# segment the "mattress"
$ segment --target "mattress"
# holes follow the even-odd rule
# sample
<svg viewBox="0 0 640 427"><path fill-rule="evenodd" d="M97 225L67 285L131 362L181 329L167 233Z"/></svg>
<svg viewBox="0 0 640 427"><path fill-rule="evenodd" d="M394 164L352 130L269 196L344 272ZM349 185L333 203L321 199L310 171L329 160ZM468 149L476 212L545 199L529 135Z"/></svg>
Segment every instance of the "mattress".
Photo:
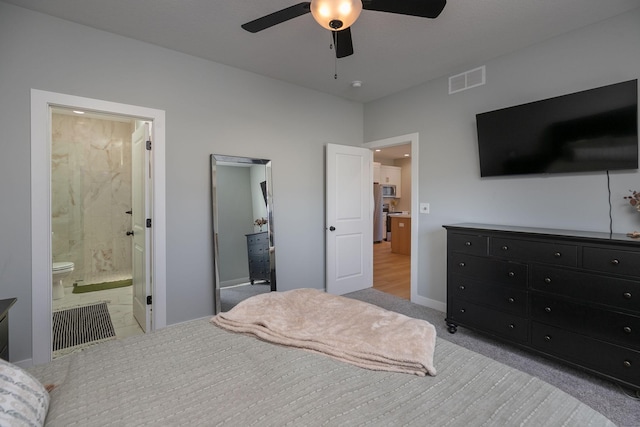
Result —
<svg viewBox="0 0 640 427"><path fill-rule="evenodd" d="M498 425L549 426L613 426L611 422L601 414L548 383L442 339L437 339L434 360L438 372L436 376L421 377L409 374L367 370L312 352L268 343L252 337L225 331L209 323L208 319L198 319L141 336L108 342L28 370L42 382L54 384L46 426L238 425L283 426L350 425L465 426Z"/></svg>

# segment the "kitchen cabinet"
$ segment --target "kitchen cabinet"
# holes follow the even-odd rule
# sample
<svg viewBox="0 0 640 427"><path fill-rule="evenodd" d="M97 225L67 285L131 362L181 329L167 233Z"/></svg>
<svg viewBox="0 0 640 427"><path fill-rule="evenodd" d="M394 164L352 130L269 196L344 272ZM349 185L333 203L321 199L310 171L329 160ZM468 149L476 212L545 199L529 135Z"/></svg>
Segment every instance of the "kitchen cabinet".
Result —
<svg viewBox="0 0 640 427"><path fill-rule="evenodd" d="M373 182L376 183L381 183L380 178L381 180L381 163L377 162L373 162Z"/></svg>
<svg viewBox="0 0 640 427"><path fill-rule="evenodd" d="M402 168L396 166L380 165L380 184L395 185L396 187L396 198L401 198L401 172Z"/></svg>
<svg viewBox="0 0 640 427"><path fill-rule="evenodd" d="M408 215L400 214L398 215L391 215L391 233L392 237L391 244L391 252L406 255L411 255L411 217Z"/></svg>

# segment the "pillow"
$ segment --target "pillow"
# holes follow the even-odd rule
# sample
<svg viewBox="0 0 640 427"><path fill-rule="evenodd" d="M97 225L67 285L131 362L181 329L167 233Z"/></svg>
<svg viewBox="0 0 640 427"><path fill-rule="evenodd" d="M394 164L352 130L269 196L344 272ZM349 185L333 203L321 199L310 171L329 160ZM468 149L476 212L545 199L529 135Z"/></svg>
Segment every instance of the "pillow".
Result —
<svg viewBox="0 0 640 427"><path fill-rule="evenodd" d="M20 368L4 360L0 359L0 426L43 426L49 405L49 395L41 383L28 373Z"/></svg>

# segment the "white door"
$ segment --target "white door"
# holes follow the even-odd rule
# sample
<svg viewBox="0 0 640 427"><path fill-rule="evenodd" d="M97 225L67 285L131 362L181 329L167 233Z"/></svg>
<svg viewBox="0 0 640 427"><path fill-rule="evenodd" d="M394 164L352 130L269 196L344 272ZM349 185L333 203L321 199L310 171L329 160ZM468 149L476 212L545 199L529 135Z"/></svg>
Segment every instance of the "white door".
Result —
<svg viewBox="0 0 640 427"><path fill-rule="evenodd" d="M364 148L327 144L326 182L326 291L338 295L372 287L373 267L373 192L372 151Z"/></svg>
<svg viewBox="0 0 640 427"><path fill-rule="evenodd" d="M150 156L146 146L150 138L149 124L145 123L132 134L132 228L133 234L132 239L133 273L133 316L145 332L151 328L151 305L147 305L147 296L151 295L150 283L151 259L150 255L151 241L151 234L146 222L150 216L148 199L150 186Z"/></svg>

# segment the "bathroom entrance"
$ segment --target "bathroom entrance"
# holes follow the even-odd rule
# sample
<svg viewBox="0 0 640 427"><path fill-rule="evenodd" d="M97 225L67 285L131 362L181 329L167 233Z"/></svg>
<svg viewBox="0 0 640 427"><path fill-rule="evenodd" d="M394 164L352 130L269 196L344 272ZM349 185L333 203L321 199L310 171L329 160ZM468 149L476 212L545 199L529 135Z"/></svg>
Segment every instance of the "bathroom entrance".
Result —
<svg viewBox="0 0 640 427"><path fill-rule="evenodd" d="M138 297L135 305L137 318L133 316L134 299L132 247L135 242L137 270L144 272L145 232L140 226L146 215L144 199L145 174L144 152L144 144L149 138L149 123L129 117L58 107L51 110L51 190L53 285L54 359L57 337L73 331L62 331L56 321L71 307L90 307L106 303L109 316L104 315L102 320L107 326L110 319L113 326L113 334L119 338L143 333L146 328L145 307L140 305ZM136 221L136 231L132 222L135 217ZM140 275L137 282L145 282ZM95 327L90 322L85 328ZM68 351L66 346L61 353Z"/></svg>
<svg viewBox="0 0 640 427"><path fill-rule="evenodd" d="M132 180L131 135L135 129L136 121L127 117L113 116L63 108L52 108L51 199L52 233L52 258L54 263L73 263L73 271L62 281L67 295L72 289L112 283L131 279L131 237L124 233L131 231L131 184ZM53 302L65 299L65 295L57 295L54 288Z"/></svg>
<svg viewBox="0 0 640 427"><path fill-rule="evenodd" d="M32 90L32 232L33 364L44 363L51 359L54 339L52 335L54 313L68 308L91 306L105 303L116 337L122 337L164 327L166 323L165 282L164 167L164 111L40 91ZM136 132L142 136L144 150L136 155L132 147L132 135ZM134 301L145 301L140 306L140 321L133 320ZM138 268L134 268L133 238L139 250L141 241L144 251L138 251ZM63 294L54 291L55 279L62 277ZM143 227L134 229L135 212L142 218ZM133 188L142 186L136 208ZM144 128L151 126L151 137L145 136ZM146 150L148 140L153 142L153 150Z"/></svg>

